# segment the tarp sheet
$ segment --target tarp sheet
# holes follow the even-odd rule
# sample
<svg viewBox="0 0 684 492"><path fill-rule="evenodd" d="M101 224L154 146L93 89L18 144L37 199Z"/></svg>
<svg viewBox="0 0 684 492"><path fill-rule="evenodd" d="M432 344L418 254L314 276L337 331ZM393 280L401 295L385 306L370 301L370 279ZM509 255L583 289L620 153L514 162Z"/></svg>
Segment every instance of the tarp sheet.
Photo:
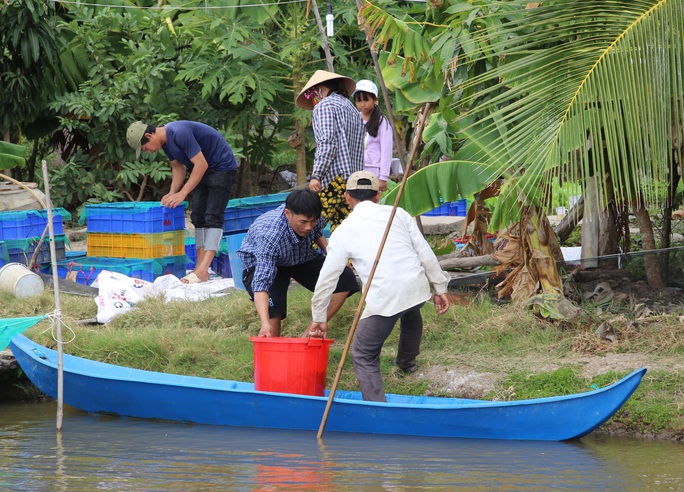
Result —
<svg viewBox="0 0 684 492"><path fill-rule="evenodd" d="M0 350L7 348L12 338L48 317L45 315L30 317L0 319Z"/></svg>

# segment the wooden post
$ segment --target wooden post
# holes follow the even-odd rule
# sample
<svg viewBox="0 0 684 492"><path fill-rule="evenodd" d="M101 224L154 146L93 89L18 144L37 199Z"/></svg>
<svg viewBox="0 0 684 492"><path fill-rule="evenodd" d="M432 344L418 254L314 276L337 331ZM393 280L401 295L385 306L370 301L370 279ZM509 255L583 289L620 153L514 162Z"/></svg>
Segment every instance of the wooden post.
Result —
<svg viewBox="0 0 684 492"><path fill-rule="evenodd" d="M62 320L58 273L56 257L56 252L53 220L52 203L50 198L49 181L46 161L42 159L42 167L45 186L45 192L48 217L48 223L50 242L50 252L53 275L53 286L55 298L55 310L56 336L58 357L57 402L57 413L56 428L59 433L62 429L63 411L63 356L62 329L61 320Z"/></svg>
<svg viewBox="0 0 684 492"><path fill-rule="evenodd" d="M328 71L334 73L333 58L330 51L330 47L317 5L316 0L311 0L311 1L319 30L320 35L323 42L323 47L326 57Z"/></svg>

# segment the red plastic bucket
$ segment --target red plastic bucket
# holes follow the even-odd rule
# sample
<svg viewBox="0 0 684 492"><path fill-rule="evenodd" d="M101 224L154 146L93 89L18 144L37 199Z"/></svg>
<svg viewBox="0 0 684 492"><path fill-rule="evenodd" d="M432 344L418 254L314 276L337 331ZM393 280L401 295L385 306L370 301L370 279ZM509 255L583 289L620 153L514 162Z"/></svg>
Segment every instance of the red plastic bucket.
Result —
<svg viewBox="0 0 684 492"><path fill-rule="evenodd" d="M261 391L289 393L318 396L324 395L327 372L329 349L334 340L317 338L294 338L278 337L274 338L252 337L248 339L253 343L254 351L254 371L255 389Z"/></svg>

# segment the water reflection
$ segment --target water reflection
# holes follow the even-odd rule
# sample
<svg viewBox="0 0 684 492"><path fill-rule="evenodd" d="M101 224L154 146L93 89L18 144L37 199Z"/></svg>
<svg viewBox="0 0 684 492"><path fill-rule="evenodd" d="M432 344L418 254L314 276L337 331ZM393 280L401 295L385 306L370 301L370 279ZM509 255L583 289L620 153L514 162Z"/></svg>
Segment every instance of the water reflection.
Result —
<svg viewBox="0 0 684 492"><path fill-rule="evenodd" d="M166 490L307 491L342 491L353 490L404 491L421 489L482 491L503 490L597 490L636 491L683 490L684 447L677 444L608 439L593 439L572 443L519 442L354 435L327 433L320 445L313 432L301 432L230 428L125 419L86 414L65 406L64 429L61 435L55 432L55 404L0 405L0 490L125 490L148 491Z"/></svg>

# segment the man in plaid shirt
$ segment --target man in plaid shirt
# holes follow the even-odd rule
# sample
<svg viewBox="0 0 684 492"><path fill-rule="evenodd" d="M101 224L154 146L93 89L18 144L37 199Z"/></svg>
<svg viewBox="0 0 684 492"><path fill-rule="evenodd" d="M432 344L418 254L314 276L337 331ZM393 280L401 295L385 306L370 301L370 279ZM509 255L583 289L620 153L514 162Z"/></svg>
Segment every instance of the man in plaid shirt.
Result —
<svg viewBox="0 0 684 492"><path fill-rule="evenodd" d="M287 315L287 293L291 279L313 292L324 261L328 243L322 231L326 221L320 216L322 207L318 195L310 189L300 189L292 192L281 206L258 217L251 226L237 253L242 261L244 285L254 303L261 322L259 337L279 337L281 330L281 322ZM328 318L332 317L348 297L359 290L355 274L347 267L340 276L328 310ZM313 243L319 246L314 250Z"/></svg>

